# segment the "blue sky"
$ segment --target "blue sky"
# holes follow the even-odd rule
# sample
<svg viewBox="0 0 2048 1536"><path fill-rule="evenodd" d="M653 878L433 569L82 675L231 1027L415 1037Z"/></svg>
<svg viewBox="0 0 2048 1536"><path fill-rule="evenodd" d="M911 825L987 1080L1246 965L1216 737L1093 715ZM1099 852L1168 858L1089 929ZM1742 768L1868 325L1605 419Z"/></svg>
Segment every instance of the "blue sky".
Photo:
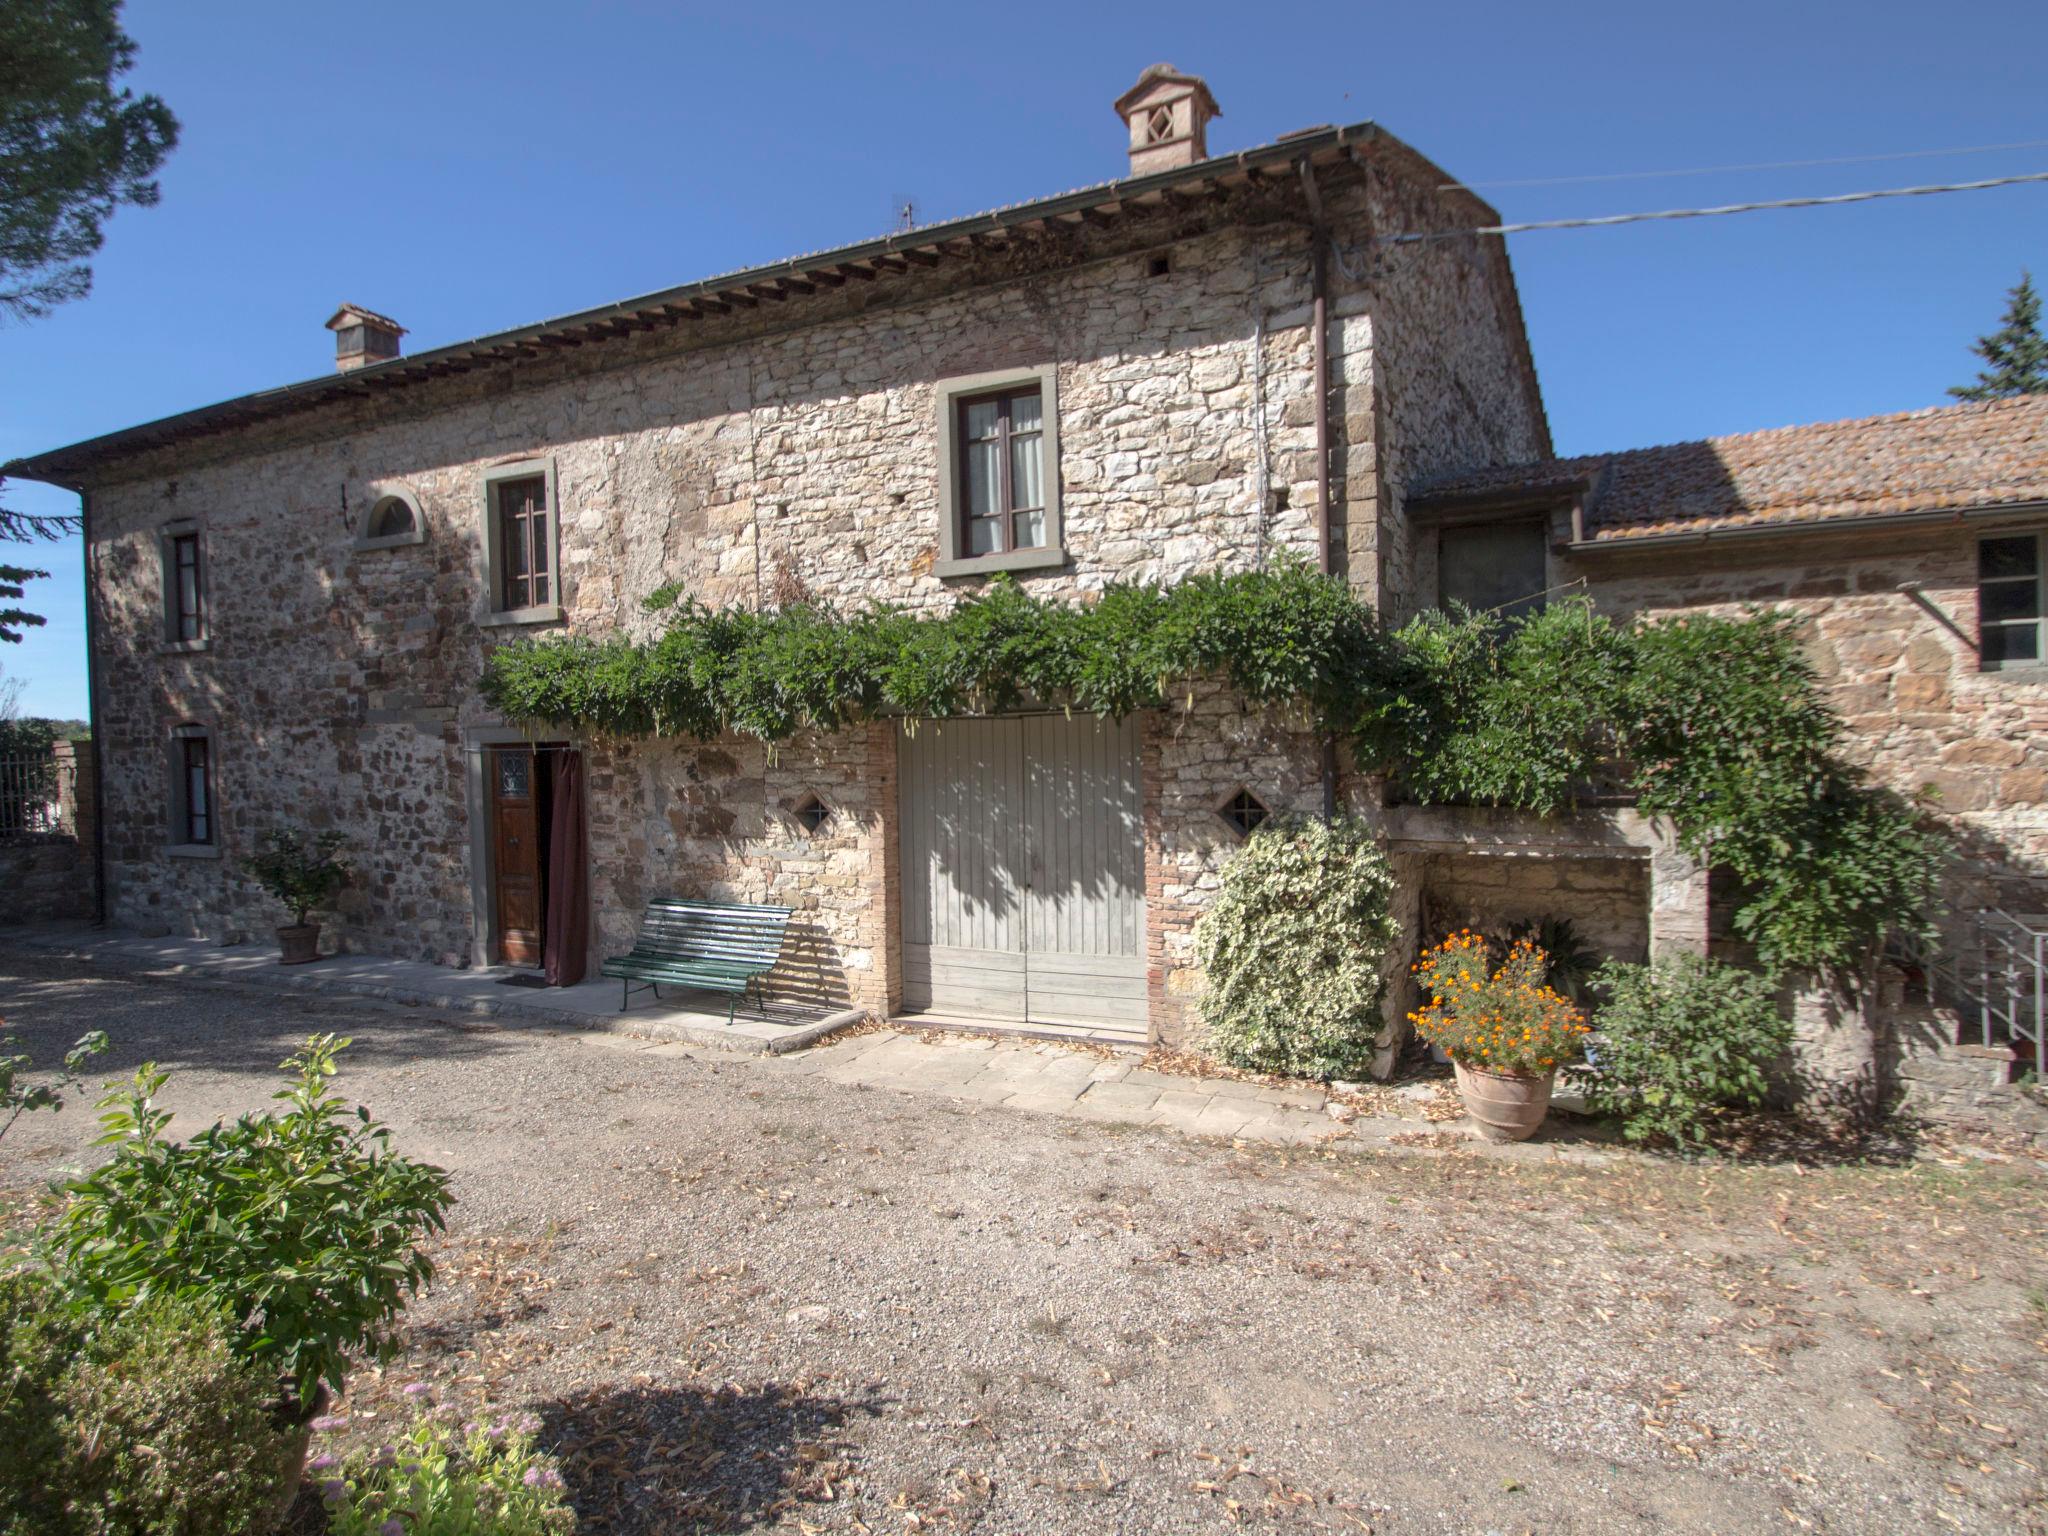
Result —
<svg viewBox="0 0 2048 1536"><path fill-rule="evenodd" d="M161 93L185 123L158 206L114 218L91 297L31 326L0 329L0 460L326 370L333 352L321 322L344 299L396 315L417 350L729 269L882 233L905 195L928 221L1049 194L1122 174L1122 131L1109 105L1146 64L1165 58L1208 79L1226 115L1210 129L1215 153L1311 124L1374 119L1470 182L1876 154L2048 138L2041 76L2048 8L2037 3L1620 5L1570 3L932 6L575 4L438 0L431 4L131 0L126 19L142 51L132 84ZM2048 184L1859 207L1514 237L1511 248L1558 448L1575 453L1944 403L2024 265L2048 277ZM1486 190L1510 220L1602 214L2048 170L2048 148L1798 170ZM0 657L31 714L85 713L76 545L34 552L54 574L29 590L50 626ZM26 510L69 510L73 497L13 482L5 494Z"/></svg>

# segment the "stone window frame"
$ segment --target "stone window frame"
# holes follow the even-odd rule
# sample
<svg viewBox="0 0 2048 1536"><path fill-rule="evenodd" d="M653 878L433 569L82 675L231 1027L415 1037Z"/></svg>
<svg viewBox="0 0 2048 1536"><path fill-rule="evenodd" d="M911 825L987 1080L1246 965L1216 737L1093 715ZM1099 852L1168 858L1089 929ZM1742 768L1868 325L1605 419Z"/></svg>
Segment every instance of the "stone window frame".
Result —
<svg viewBox="0 0 2048 1536"><path fill-rule="evenodd" d="M565 615L562 603L561 532L563 518L555 458L550 455L510 460L488 467L480 478L478 509L484 580L476 622L483 627L559 623ZM503 484L539 476L544 479L548 519L547 533L551 602L508 610L498 607L498 594L502 590L503 558L500 543L497 488Z"/></svg>
<svg viewBox="0 0 2048 1536"><path fill-rule="evenodd" d="M181 517L161 523L155 530L159 557L161 617L160 653L202 652L208 649L211 637L207 541L205 531L197 518ZM181 635L181 612L177 604L176 557L178 541L190 537L193 541L197 598L196 635L188 638Z"/></svg>
<svg viewBox="0 0 2048 1536"><path fill-rule="evenodd" d="M2011 680L2048 680L2048 532L2039 528L2013 527L1982 533L1972 545L1978 568L1973 584L1979 607L1978 629L1975 646L1980 674ZM1987 581L1982 568L1984 546L1992 541L2030 539L2034 545L2034 613L2032 617L2036 638L2036 657L2013 660L1987 660L1982 649L1985 625L1982 615L1983 591ZM1988 578L1998 584L2013 585L2023 578ZM2009 622L1995 625L2000 628L2019 627Z"/></svg>
<svg viewBox="0 0 2048 1536"><path fill-rule="evenodd" d="M1057 364L1044 364L941 379L935 383L939 527L939 554L932 573L942 578L1057 568L1067 563L1062 512ZM1046 543L1040 547L976 556L966 555L963 546L964 511L960 494L959 406L966 398L1034 385L1041 391L1041 442Z"/></svg>
<svg viewBox="0 0 2048 1536"><path fill-rule="evenodd" d="M369 505L360 523L355 542L355 550L363 552L420 545L426 538L426 520L420 498L410 486L394 482L377 482L368 486ZM412 529L400 534L376 536L371 533L381 512L392 503L403 504L411 513Z"/></svg>
<svg viewBox="0 0 2048 1536"><path fill-rule="evenodd" d="M165 740L166 798L167 819L164 852L173 858L220 860L224 841L219 790L220 768L217 733L209 725L189 720L172 727ZM189 806L185 743L196 740L206 744L206 790L209 839L203 843L187 840Z"/></svg>

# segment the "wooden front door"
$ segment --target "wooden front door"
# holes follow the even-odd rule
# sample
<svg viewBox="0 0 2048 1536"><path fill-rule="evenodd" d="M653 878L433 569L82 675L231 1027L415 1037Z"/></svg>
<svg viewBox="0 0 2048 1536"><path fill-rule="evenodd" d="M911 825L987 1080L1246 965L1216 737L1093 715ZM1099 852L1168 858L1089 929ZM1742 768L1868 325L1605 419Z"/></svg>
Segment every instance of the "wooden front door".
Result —
<svg viewBox="0 0 2048 1536"><path fill-rule="evenodd" d="M536 800L536 757L532 749L525 746L493 747L490 752L491 820L498 963L522 966L540 966L543 955L538 816Z"/></svg>

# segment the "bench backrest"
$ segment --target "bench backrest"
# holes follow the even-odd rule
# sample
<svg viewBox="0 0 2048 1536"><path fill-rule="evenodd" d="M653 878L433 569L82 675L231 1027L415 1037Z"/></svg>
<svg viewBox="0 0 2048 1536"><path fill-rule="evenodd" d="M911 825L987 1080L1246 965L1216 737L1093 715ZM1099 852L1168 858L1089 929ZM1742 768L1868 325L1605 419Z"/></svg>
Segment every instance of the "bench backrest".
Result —
<svg viewBox="0 0 2048 1536"><path fill-rule="evenodd" d="M726 905L657 897L648 904L634 953L669 959L711 960L746 966L771 967L780 953L792 908L763 905Z"/></svg>

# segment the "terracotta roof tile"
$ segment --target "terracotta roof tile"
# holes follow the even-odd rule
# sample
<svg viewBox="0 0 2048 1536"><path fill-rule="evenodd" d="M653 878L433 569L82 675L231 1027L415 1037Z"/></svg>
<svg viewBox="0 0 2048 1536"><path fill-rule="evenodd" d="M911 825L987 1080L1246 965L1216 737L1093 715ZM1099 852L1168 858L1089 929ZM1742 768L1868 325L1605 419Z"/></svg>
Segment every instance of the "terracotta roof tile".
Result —
<svg viewBox="0 0 2048 1536"><path fill-rule="evenodd" d="M1818 521L2048 500L2048 394L1769 430L1608 454L1546 461L1444 477L1417 488L1418 503L1475 502L1591 486L1585 510L1585 534L1588 539L1614 540L1651 534L1780 522Z"/></svg>

